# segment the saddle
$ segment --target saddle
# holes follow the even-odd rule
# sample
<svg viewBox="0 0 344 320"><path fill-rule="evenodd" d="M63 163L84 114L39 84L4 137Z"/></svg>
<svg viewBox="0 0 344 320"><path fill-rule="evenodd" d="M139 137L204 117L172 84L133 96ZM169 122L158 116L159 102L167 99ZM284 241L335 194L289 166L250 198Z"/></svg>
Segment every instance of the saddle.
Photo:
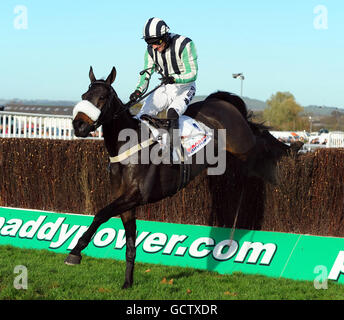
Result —
<svg viewBox="0 0 344 320"><path fill-rule="evenodd" d="M158 129L163 129L167 130L169 129L171 124L171 120L169 119L163 119L153 116L151 116L147 114L143 114L140 118L146 121L155 128Z"/></svg>

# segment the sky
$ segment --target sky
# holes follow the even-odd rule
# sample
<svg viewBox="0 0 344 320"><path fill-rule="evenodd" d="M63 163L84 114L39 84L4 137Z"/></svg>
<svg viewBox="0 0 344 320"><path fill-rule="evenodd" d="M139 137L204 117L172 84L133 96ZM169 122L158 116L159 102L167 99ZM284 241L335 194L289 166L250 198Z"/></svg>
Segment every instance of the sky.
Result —
<svg viewBox="0 0 344 320"><path fill-rule="evenodd" d="M143 59L146 45L142 37L143 26L148 18L155 17L163 18L173 32L193 39L197 49L199 70L196 95L207 95L219 89L240 94L240 80L232 77L233 73L243 72L245 78L243 85L243 96L265 101L278 91L290 91L302 106L314 105L344 108L344 0L214 0L210 1L190 0L157 1L153 0L140 1L106 0L0 0L0 99L24 99L79 100L89 85L88 71L92 64L96 78L106 78L114 65L117 70L117 77L113 86L124 103L135 88L139 77L139 71L143 69ZM158 84L158 76L154 75L149 88Z"/></svg>

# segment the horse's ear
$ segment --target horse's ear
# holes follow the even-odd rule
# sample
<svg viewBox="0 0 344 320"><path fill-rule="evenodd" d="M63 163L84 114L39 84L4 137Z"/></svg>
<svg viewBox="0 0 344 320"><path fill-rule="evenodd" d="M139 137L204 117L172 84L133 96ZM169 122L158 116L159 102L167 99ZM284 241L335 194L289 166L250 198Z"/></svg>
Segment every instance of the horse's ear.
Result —
<svg viewBox="0 0 344 320"><path fill-rule="evenodd" d="M117 71L116 73L116 69L117 68L113 67L109 75L106 80L106 84L107 82L110 86L115 80L116 76Z"/></svg>
<svg viewBox="0 0 344 320"><path fill-rule="evenodd" d="M96 81L96 79L94 75L92 66L90 66L89 76L91 83L95 81Z"/></svg>

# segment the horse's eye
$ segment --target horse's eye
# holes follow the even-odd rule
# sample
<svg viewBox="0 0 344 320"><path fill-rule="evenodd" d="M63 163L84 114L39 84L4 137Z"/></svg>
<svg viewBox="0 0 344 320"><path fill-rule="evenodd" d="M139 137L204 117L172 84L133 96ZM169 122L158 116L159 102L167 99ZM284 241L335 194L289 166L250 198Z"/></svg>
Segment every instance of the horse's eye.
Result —
<svg viewBox="0 0 344 320"><path fill-rule="evenodd" d="M100 100L104 100L106 98L104 96L100 96Z"/></svg>

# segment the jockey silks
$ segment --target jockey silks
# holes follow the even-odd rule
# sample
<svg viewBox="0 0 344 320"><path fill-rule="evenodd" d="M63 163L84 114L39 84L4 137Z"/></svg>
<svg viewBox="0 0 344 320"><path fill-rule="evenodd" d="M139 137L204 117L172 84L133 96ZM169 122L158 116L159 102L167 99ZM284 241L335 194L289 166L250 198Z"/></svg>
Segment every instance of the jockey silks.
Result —
<svg viewBox="0 0 344 320"><path fill-rule="evenodd" d="M168 46L163 52L159 52L148 45L144 58L144 69L150 69L140 76L136 89L142 92L148 87L149 79L156 69L165 76L172 76L177 84L184 84L196 81L198 69L196 48L193 42L190 38L175 34L171 34Z"/></svg>

